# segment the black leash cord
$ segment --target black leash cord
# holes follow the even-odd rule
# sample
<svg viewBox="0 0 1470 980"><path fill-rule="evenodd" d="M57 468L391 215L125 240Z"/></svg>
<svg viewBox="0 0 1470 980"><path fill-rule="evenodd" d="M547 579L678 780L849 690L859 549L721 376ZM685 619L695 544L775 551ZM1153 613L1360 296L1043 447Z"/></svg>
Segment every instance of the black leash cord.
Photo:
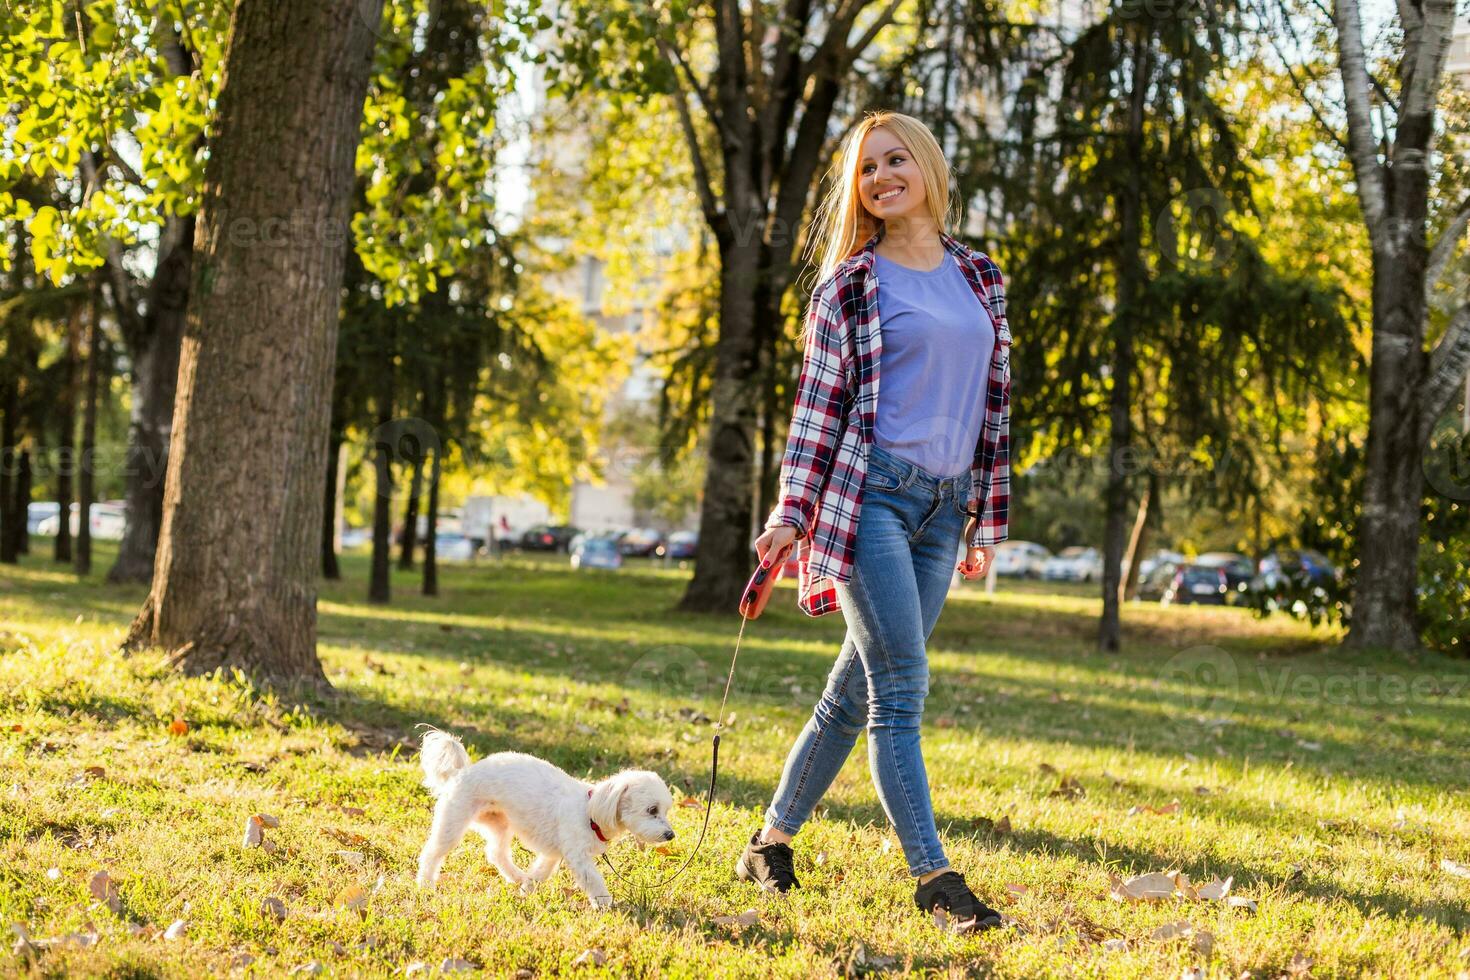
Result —
<svg viewBox="0 0 1470 980"><path fill-rule="evenodd" d="M647 887L648 890L661 888L676 879L690 864L705 838L716 790L720 739L719 728L724 728L725 709L732 682L744 629L748 619L743 616L738 635L716 723L717 730L712 739L712 758L710 782L701 832L694 848L679 869L662 881ZM605 850L601 859L619 880L633 887L639 887L620 872L610 860Z"/></svg>

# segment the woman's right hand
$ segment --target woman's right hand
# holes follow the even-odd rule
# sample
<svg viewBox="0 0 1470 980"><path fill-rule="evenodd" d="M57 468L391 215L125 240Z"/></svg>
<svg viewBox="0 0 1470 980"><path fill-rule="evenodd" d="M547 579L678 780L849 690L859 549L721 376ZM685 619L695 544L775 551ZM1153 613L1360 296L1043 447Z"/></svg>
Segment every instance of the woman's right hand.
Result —
<svg viewBox="0 0 1470 980"><path fill-rule="evenodd" d="M764 567L767 562L767 554L773 559L796 540L797 534L797 529L789 525L781 525L767 530L756 539L755 545L758 559Z"/></svg>

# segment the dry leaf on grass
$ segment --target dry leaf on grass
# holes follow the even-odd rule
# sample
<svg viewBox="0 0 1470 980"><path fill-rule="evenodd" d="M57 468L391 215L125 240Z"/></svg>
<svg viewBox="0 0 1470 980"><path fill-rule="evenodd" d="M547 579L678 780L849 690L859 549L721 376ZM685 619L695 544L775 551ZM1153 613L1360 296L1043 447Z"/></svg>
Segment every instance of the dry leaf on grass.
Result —
<svg viewBox="0 0 1470 980"><path fill-rule="evenodd" d="M1241 908L1254 914L1257 910L1257 905L1256 901L1247 897L1233 895L1228 897L1227 902L1228 907L1233 908Z"/></svg>
<svg viewBox="0 0 1470 980"><path fill-rule="evenodd" d="M293 968L289 971L289 975L319 975L325 971L325 965L317 960L313 960Z"/></svg>
<svg viewBox="0 0 1470 980"><path fill-rule="evenodd" d="M1117 952L1126 951L1129 947L1128 940L1120 938L1111 938L1103 941L1102 946L1105 951L1112 952Z"/></svg>
<svg viewBox="0 0 1470 980"><path fill-rule="evenodd" d="M701 808L705 805L700 800L692 796L687 796L679 802L679 806L684 807L697 808Z"/></svg>
<svg viewBox="0 0 1470 980"><path fill-rule="evenodd" d="M1179 921L1164 924L1158 927L1151 933L1150 938L1156 941L1166 941L1172 939L1192 936L1194 927L1187 921Z"/></svg>
<svg viewBox="0 0 1470 980"><path fill-rule="evenodd" d="M1209 883L1195 887L1193 897L1201 900L1212 901L1221 901L1227 897L1233 884L1233 876L1223 880L1217 879Z"/></svg>
<svg viewBox="0 0 1470 980"><path fill-rule="evenodd" d="M181 736L185 735L189 732L190 728L189 724L182 718L175 718L168 727L169 734L177 736Z"/></svg>
<svg viewBox="0 0 1470 980"><path fill-rule="evenodd" d="M753 908L746 910L738 915L714 916L711 921L718 925L727 926L734 926L740 928L750 927L756 924L759 918L759 912Z"/></svg>
<svg viewBox="0 0 1470 980"><path fill-rule="evenodd" d="M258 815L253 815L247 818L243 837L242 848L247 849L261 846L264 840L264 827L263 823Z"/></svg>
<svg viewBox="0 0 1470 980"><path fill-rule="evenodd" d="M169 941L181 939L185 934L187 927L185 920L181 919L175 919L163 933L163 939Z"/></svg>
<svg viewBox="0 0 1470 980"><path fill-rule="evenodd" d="M1007 883L1004 887L1012 896L1018 898L1028 893L1030 889L1023 885L1012 883Z"/></svg>
<svg viewBox="0 0 1470 980"><path fill-rule="evenodd" d="M1160 901L1170 899L1176 891L1176 881L1174 877L1163 873L1154 872L1124 880L1114 876L1110 877L1111 886L1110 897L1118 901Z"/></svg>
<svg viewBox="0 0 1470 980"><path fill-rule="evenodd" d="M361 886L352 882L340 890L334 898L334 905L347 909L358 909L365 905L368 899L368 894Z"/></svg>
<svg viewBox="0 0 1470 980"><path fill-rule="evenodd" d="M446 957L439 965L440 974L446 974L479 970L478 965L466 959L458 957Z"/></svg>
<svg viewBox="0 0 1470 980"><path fill-rule="evenodd" d="M605 964L607 958L605 953L601 948L595 947L583 951L573 962L573 966L581 966L586 965L597 966L601 966Z"/></svg>
<svg viewBox="0 0 1470 980"><path fill-rule="evenodd" d="M88 886L90 893L95 900L102 903L115 915L121 915L121 901L118 887L105 870L98 870L89 880Z"/></svg>
<svg viewBox="0 0 1470 980"><path fill-rule="evenodd" d="M58 867L50 867L46 873L47 878L52 881L60 880L61 872Z"/></svg>
<svg viewBox="0 0 1470 980"><path fill-rule="evenodd" d="M1470 867L1459 864L1449 859L1442 859L1439 866L1442 871L1454 876L1464 878L1470 878Z"/></svg>
<svg viewBox="0 0 1470 980"><path fill-rule="evenodd" d="M283 900L273 896L268 896L262 900L260 910L263 916L277 923L283 922L287 915L287 910Z"/></svg>
<svg viewBox="0 0 1470 980"><path fill-rule="evenodd" d="M1129 808L1127 815L1132 816L1143 814L1154 815L1171 815L1181 811L1181 804L1177 799L1161 807L1154 807L1150 805L1136 805Z"/></svg>
<svg viewBox="0 0 1470 980"><path fill-rule="evenodd" d="M1059 797L1073 799L1080 799L1086 795L1085 789L1077 778L1073 776L1067 776L1062 778L1058 786L1047 795L1051 797Z"/></svg>

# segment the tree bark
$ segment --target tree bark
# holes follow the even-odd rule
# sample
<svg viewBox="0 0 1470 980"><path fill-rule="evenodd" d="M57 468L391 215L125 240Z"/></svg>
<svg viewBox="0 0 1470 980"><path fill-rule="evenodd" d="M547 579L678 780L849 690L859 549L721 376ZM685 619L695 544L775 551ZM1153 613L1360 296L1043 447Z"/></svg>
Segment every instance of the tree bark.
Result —
<svg viewBox="0 0 1470 980"><path fill-rule="evenodd" d="M33 485L33 470L30 449L23 449L19 454L14 492L15 496L14 511L17 516L16 531L17 542L16 547L17 556L29 554L29 506Z"/></svg>
<svg viewBox="0 0 1470 980"><path fill-rule="evenodd" d="M130 353L132 361L132 404L126 462L126 527L116 560L108 574L109 583L146 582L152 578L159 534L162 523L169 449L183 336L185 332L196 222L191 218L171 218L165 226L159 262L149 292L148 308Z"/></svg>
<svg viewBox="0 0 1470 980"><path fill-rule="evenodd" d="M58 529L53 544L53 560L59 563L71 563L73 559L73 543L70 526L70 512L74 494L74 481L78 460L76 445L76 402L80 355L80 327L79 322L81 305L77 304L68 320L66 348L66 365L58 430L58 451L56 493L59 508Z"/></svg>
<svg viewBox="0 0 1470 980"><path fill-rule="evenodd" d="M329 580L341 580L341 574L336 547L337 513L340 474L339 459L345 438L339 430L331 434L327 456L327 465L324 494L321 546L322 578Z"/></svg>
<svg viewBox="0 0 1470 980"><path fill-rule="evenodd" d="M1140 567L1148 546L1149 530L1151 523L1151 503L1157 491L1157 478L1151 478L1140 499L1137 513L1130 537L1124 563L1126 574L1123 578L1122 591L1120 602L1136 599Z"/></svg>
<svg viewBox="0 0 1470 980"><path fill-rule="evenodd" d="M14 383L6 383L0 379L0 563L14 564L18 562L18 538L16 533L13 490L17 463L16 445L18 440L17 410L18 394Z"/></svg>
<svg viewBox="0 0 1470 980"><path fill-rule="evenodd" d="M95 500L95 446L98 402L101 370L102 351L100 322L101 306L99 299L94 291L88 328L87 359L83 398L83 421L79 456L78 497L78 529L74 559L74 569L79 578L90 574L92 562L90 510Z"/></svg>
<svg viewBox="0 0 1470 980"><path fill-rule="evenodd" d="M1142 254L1142 152L1144 109L1148 86L1150 37L1141 29L1134 42L1128 125L1124 146L1132 165L1119 195L1119 296L1112 328L1114 347L1111 377L1110 412L1111 442L1105 500L1106 511L1102 579L1103 608L1099 624L1099 649L1116 652L1121 646L1121 566L1128 530L1129 480L1133 451L1131 404L1132 382L1136 366L1133 319L1145 273Z"/></svg>
<svg viewBox="0 0 1470 980"><path fill-rule="evenodd" d="M1426 314L1422 304L1422 266L1415 271L1412 256L1400 252L1393 268L1381 267L1375 257L1372 353L1369 382L1370 413L1358 547L1359 560L1347 646L1413 651L1419 648L1417 623L1418 546L1423 496L1422 443L1420 439L1419 396L1427 364L1422 352L1422 335Z"/></svg>
<svg viewBox="0 0 1470 980"><path fill-rule="evenodd" d="M237 0L201 203L160 535L152 590L131 631L127 646L160 645L185 672L197 673L236 667L269 681L326 683L316 652L316 592L331 389L356 149L381 0Z"/></svg>
<svg viewBox="0 0 1470 980"><path fill-rule="evenodd" d="M418 454L411 462L412 466L408 494L405 505L399 562L399 569L412 571L417 539L417 529L423 480L424 457Z"/></svg>
<svg viewBox="0 0 1470 980"><path fill-rule="evenodd" d="M374 502L371 567L368 598L370 603L387 604L391 598L391 511L393 491L392 459L396 444L384 435L393 417L394 382L391 356L385 360L378 397L378 438L374 450L375 492Z"/></svg>
<svg viewBox="0 0 1470 980"><path fill-rule="evenodd" d="M429 478L426 518L427 528L423 548L423 562L422 593L427 596L438 596L437 571L437 519L438 515L442 448L434 447Z"/></svg>

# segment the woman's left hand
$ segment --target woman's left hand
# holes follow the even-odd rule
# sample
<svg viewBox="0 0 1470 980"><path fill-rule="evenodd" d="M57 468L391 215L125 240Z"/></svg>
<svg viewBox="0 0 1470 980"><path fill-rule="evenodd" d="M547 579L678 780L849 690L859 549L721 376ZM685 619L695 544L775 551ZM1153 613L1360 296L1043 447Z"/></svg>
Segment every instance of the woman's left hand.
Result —
<svg viewBox="0 0 1470 980"><path fill-rule="evenodd" d="M984 579L988 575L993 559L995 550L993 546L968 547L966 559L957 565L957 569L965 580ZM965 540L969 540L973 527L974 521L973 516L967 523L965 531Z"/></svg>

